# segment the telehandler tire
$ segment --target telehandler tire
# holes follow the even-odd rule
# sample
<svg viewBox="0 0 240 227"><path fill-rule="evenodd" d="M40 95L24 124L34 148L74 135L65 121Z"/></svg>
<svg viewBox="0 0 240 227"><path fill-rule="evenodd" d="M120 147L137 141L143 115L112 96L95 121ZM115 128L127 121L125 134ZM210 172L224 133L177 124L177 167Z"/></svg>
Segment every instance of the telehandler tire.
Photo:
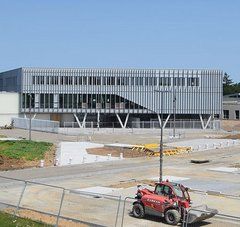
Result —
<svg viewBox="0 0 240 227"><path fill-rule="evenodd" d="M145 211L143 205L139 204L141 203L137 203L133 205L132 212L134 217L139 218L143 218L145 215Z"/></svg>
<svg viewBox="0 0 240 227"><path fill-rule="evenodd" d="M180 222L181 218L181 216L178 211L174 209L172 209L168 210L165 214L165 219L168 224L172 225L176 225Z"/></svg>

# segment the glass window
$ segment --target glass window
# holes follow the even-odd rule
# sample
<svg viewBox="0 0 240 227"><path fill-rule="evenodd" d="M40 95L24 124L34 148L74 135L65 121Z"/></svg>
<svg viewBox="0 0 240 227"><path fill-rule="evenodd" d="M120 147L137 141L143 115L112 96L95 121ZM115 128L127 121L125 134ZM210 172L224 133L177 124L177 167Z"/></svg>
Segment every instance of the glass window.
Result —
<svg viewBox="0 0 240 227"><path fill-rule="evenodd" d="M121 85L121 81L120 77L115 78L117 79L117 85Z"/></svg>
<svg viewBox="0 0 240 227"><path fill-rule="evenodd" d="M102 85L106 85L107 84L106 81L106 77L103 77L102 80Z"/></svg>
<svg viewBox="0 0 240 227"><path fill-rule="evenodd" d="M32 76L32 84L35 85L36 83L36 76Z"/></svg>
<svg viewBox="0 0 240 227"><path fill-rule="evenodd" d="M60 84L63 85L64 85L64 77L62 75L60 78Z"/></svg>
<svg viewBox="0 0 240 227"><path fill-rule="evenodd" d="M63 94L59 94L59 108L63 108Z"/></svg>
<svg viewBox="0 0 240 227"><path fill-rule="evenodd" d="M134 77L131 77L131 85L134 85Z"/></svg>
<svg viewBox="0 0 240 227"><path fill-rule="evenodd" d="M50 108L53 108L54 104L54 95L52 94L50 94Z"/></svg>
<svg viewBox="0 0 240 227"><path fill-rule="evenodd" d="M85 75L83 78L83 85L87 85L87 77Z"/></svg>
<svg viewBox="0 0 240 227"><path fill-rule="evenodd" d="M68 108L68 94L64 94L64 106L63 104L64 108Z"/></svg>
<svg viewBox="0 0 240 227"><path fill-rule="evenodd" d="M44 108L44 94L40 94L40 108Z"/></svg>
<svg viewBox="0 0 240 227"><path fill-rule="evenodd" d="M40 84L44 84L44 76L40 76Z"/></svg>
<svg viewBox="0 0 240 227"><path fill-rule="evenodd" d="M229 119L229 110L223 110L223 116L224 114L223 118L225 119Z"/></svg>
<svg viewBox="0 0 240 227"><path fill-rule="evenodd" d="M99 75L96 80L97 80L96 83L97 85L101 85L101 77Z"/></svg>
<svg viewBox="0 0 240 227"><path fill-rule="evenodd" d="M239 110L235 110L235 118L239 120Z"/></svg>
<svg viewBox="0 0 240 227"><path fill-rule="evenodd" d="M111 85L115 85L115 77L111 77L111 82L110 83Z"/></svg>
<svg viewBox="0 0 240 227"><path fill-rule="evenodd" d="M50 84L50 80L49 76L46 76L46 84L49 85ZM51 76L51 78L52 78L52 77Z"/></svg>

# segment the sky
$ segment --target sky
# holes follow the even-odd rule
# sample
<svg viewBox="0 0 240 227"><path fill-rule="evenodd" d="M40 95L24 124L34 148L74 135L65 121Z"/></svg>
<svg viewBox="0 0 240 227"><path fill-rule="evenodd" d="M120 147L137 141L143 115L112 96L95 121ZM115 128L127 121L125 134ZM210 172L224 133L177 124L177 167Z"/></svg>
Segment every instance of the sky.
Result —
<svg viewBox="0 0 240 227"><path fill-rule="evenodd" d="M228 73L235 82L240 82L240 0L107 0L43 0L39 1L33 0L0 0L0 72L19 67L54 67L99 68L138 68L219 69Z"/></svg>

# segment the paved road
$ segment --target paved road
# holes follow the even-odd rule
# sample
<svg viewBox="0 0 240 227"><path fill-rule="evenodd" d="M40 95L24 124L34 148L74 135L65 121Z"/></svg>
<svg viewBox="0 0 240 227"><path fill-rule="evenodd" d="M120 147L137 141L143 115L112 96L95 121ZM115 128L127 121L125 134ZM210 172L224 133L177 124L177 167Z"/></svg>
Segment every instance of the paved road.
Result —
<svg viewBox="0 0 240 227"><path fill-rule="evenodd" d="M64 187L70 189L77 189L98 186L102 186L109 187L123 181L127 182L134 179L139 180L150 179L154 177L158 177L159 169L159 158L137 158L118 161L70 166L27 169L11 171L1 172L0 175L4 176L50 184ZM168 157L164 157L164 175L183 177L190 178L184 182L185 185L204 190L208 190L219 191L230 194L240 195L240 178L239 174L217 172L208 170L209 168L218 167L228 167L240 161L240 146L234 147L207 151ZM214 196L206 196L193 193L192 196L195 202L206 202L213 207L219 209L221 213L235 215L239 215L239 201L228 198L222 198ZM55 192L41 188L31 187L27 192L28 197L24 201L25 204L34 203L35 199L42 201L40 205L36 203L35 205L44 209L47 207L53 209L54 204L59 204L59 195ZM0 198L14 199L14 196L19 193L18 189L20 189L19 184L13 184L8 181L0 179ZM127 215L127 226L159 226L159 221L149 220L136 220ZM66 213L69 215L76 215L79 213L74 213L76 208L83 209L73 202L78 199L69 197L66 201L75 209L70 209L72 213ZM204 223L201 225L214 226L227 226L230 224L217 220L210 219L210 223ZM211 162L200 165L191 164L190 159L207 158ZM131 189L123 189L123 195L134 196L135 188ZM109 210L109 216L115 212ZM85 215L91 217L90 213ZM111 208L111 203L108 207Z"/></svg>

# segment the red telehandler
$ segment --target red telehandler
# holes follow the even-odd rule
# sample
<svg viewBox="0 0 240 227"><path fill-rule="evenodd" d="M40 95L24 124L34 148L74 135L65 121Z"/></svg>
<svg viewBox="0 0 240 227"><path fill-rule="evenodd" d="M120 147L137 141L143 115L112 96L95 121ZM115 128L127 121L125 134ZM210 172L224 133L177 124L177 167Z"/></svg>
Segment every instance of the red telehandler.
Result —
<svg viewBox="0 0 240 227"><path fill-rule="evenodd" d="M218 213L218 210L209 208L205 205L194 207L194 210L191 210L191 202L189 194L187 188L180 184L171 182L167 180L160 183L156 183L154 192L148 189L143 189L139 185L136 195L136 200L133 204L132 213L134 217L138 218L142 218L146 215L144 214L156 216L163 217L168 224L172 225L176 225L182 221L187 221L188 224L199 222L212 217Z"/></svg>

